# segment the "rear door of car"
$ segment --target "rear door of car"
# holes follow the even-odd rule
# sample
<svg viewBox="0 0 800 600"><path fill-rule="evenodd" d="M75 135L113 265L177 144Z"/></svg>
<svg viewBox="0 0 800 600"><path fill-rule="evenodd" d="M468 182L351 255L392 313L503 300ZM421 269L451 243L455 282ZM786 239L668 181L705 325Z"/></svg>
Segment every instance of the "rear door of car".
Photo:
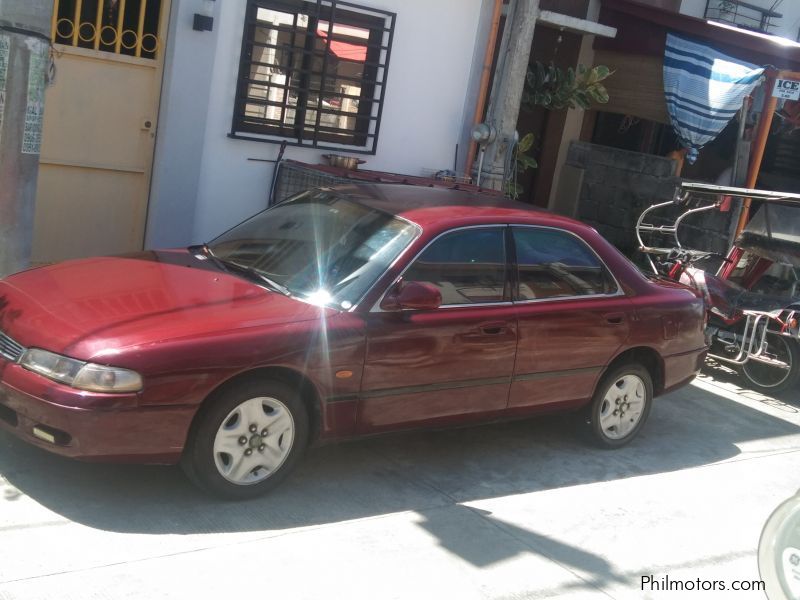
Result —
<svg viewBox="0 0 800 600"><path fill-rule="evenodd" d="M516 309L511 301L507 225L458 228L440 235L426 246L411 262L402 275L402 282L416 281L432 284L442 293L442 305L436 309L387 312L375 307L367 316L367 349L359 408L358 429L364 432L426 422L457 420L473 415L502 411L507 405L517 341Z"/></svg>
<svg viewBox="0 0 800 600"><path fill-rule="evenodd" d="M589 398L603 369L627 339L633 314L631 304L614 277L594 250L576 234L559 228L520 225L511 227L512 239L511 250L514 263L514 299L518 320L518 348L508 408L576 402Z"/></svg>

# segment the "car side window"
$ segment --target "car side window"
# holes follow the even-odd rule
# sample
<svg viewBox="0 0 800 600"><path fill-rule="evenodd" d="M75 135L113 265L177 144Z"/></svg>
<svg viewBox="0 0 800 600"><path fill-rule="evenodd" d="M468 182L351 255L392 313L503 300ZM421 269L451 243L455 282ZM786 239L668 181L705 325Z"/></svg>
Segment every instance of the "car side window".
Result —
<svg viewBox="0 0 800 600"><path fill-rule="evenodd" d="M403 275L403 280L428 283L438 288L442 292L442 305L455 305L500 302L506 299L506 258L503 227L492 227L457 230L440 237L423 252Z"/></svg>
<svg viewBox="0 0 800 600"><path fill-rule="evenodd" d="M616 284L603 263L586 243L570 233L556 229L532 227L512 227L518 267L518 300L531 300L547 298L608 294L616 292Z"/></svg>

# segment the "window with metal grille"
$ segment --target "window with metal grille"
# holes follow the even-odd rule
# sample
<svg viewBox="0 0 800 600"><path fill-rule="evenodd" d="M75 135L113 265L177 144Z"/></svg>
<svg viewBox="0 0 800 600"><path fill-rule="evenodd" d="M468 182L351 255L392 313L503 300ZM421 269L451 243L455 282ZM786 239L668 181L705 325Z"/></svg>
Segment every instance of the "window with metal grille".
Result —
<svg viewBox="0 0 800 600"><path fill-rule="evenodd" d="M277 142L287 140L296 145L333 149L346 147L350 152L375 153L386 85L395 14L334 0L303 1L297 0L248 0L236 97L231 136Z"/></svg>

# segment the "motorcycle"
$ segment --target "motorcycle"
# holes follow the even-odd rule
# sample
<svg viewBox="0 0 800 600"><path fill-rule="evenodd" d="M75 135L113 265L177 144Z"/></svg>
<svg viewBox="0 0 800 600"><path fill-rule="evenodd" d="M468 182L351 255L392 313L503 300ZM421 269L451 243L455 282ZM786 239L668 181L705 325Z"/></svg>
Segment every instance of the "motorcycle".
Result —
<svg viewBox="0 0 800 600"><path fill-rule="evenodd" d="M641 213L636 225L637 240L653 276L679 281L696 289L705 299L708 318L706 332L710 347L708 358L731 366L743 377L748 387L765 394L775 394L791 388L800 380L800 207L800 194L795 194L685 182L677 189L673 200L652 205ZM759 205L753 217L735 240L727 255L684 247L680 240L680 228L696 214L721 210L730 197L750 198ZM646 244L643 237L667 241L661 245ZM659 212L662 216L661 225L652 221Z"/></svg>

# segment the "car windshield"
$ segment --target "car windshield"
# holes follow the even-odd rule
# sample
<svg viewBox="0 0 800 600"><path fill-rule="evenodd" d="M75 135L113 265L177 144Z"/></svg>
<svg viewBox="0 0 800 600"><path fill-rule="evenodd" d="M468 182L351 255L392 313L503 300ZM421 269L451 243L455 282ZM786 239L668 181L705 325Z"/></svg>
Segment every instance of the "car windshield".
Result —
<svg viewBox="0 0 800 600"><path fill-rule="evenodd" d="M418 234L420 229L415 225L389 214L351 201L327 191L313 191L304 193L252 217L218 237L207 245L213 256L224 264L245 269L286 290L294 296L318 304L332 305L344 309L351 308Z"/></svg>

